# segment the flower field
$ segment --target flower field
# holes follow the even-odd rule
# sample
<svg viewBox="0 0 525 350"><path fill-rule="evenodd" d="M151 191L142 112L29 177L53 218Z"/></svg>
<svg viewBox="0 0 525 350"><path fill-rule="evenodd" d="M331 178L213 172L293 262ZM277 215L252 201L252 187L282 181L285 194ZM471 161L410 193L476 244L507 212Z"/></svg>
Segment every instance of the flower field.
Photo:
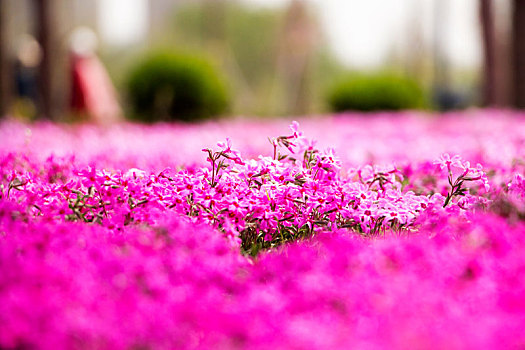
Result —
<svg viewBox="0 0 525 350"><path fill-rule="evenodd" d="M290 120L233 120L196 124L116 125L104 127L4 121L0 123L0 349L48 348L53 349L311 349L382 348L482 349L525 348L525 115L509 111L481 110L435 116L415 112L348 115Z"/></svg>

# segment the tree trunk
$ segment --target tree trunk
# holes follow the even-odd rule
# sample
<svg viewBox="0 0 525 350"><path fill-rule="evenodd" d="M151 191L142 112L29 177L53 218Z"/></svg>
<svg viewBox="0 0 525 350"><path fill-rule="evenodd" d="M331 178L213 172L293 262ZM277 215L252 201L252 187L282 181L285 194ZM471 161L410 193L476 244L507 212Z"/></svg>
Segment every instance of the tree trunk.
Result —
<svg viewBox="0 0 525 350"><path fill-rule="evenodd" d="M445 44L449 34L448 21L449 0L436 0L434 3L433 43L434 59L433 66L434 64L434 86L439 90L447 90L449 87L449 70L448 61Z"/></svg>
<svg viewBox="0 0 525 350"><path fill-rule="evenodd" d="M520 109L525 109L525 0L514 0L513 3L512 33L513 63L513 106Z"/></svg>
<svg viewBox="0 0 525 350"><path fill-rule="evenodd" d="M52 59L51 36L52 29L51 26L52 21L50 17L51 0L35 0L36 10L37 34L37 39L42 49L42 59L40 63L38 85L39 83L39 116L44 118L53 119L52 93L51 82Z"/></svg>
<svg viewBox="0 0 525 350"><path fill-rule="evenodd" d="M310 102L311 98L310 94L311 88L310 83L311 63L317 42L317 28L315 23L309 13L307 3L303 0L292 0L285 15L283 31L281 35L280 62L281 68L280 75L284 81L284 85L287 91L285 111L287 114L300 115L308 113L310 109Z"/></svg>
<svg viewBox="0 0 525 350"><path fill-rule="evenodd" d="M226 2L223 0L205 0L203 6L203 38L206 44L218 45L220 46L224 45L226 27L225 29L226 21Z"/></svg>
<svg viewBox="0 0 525 350"><path fill-rule="evenodd" d="M64 3L63 0L34 0L36 15L36 35L42 49L42 59L39 70L39 93L40 97L39 110L40 117L42 117L53 120L57 120L63 113L67 96L67 87L66 83L69 66L67 58L67 50L64 39L59 40L66 37L63 27L66 20L62 7Z"/></svg>
<svg viewBox="0 0 525 350"><path fill-rule="evenodd" d="M11 74L9 54L9 45L7 29L7 0L0 0L0 118L9 113L12 94L12 85L13 79Z"/></svg>
<svg viewBox="0 0 525 350"><path fill-rule="evenodd" d="M482 102L484 106L495 106L497 102L496 86L497 82L495 47L495 30L493 14L493 5L492 0L480 0L480 17L483 42L484 66L483 73Z"/></svg>

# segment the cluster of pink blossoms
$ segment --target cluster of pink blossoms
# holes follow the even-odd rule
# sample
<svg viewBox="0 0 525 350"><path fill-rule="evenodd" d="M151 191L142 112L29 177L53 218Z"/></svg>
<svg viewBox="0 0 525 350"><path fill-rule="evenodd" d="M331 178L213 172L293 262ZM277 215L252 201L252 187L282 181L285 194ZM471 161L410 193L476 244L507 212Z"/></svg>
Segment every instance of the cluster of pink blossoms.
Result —
<svg viewBox="0 0 525 350"><path fill-rule="evenodd" d="M244 157L229 140L199 151L201 159L175 164L160 157L152 167L136 158L112 163L110 156L91 158L85 149L71 155L54 156L8 139L0 151L0 322L0 348L276 348L468 348L521 347L525 342L520 330L525 326L524 282L519 273L525 266L524 253L525 184L519 134L505 146L513 161L473 166L460 155L450 156L446 148L432 159L397 160L385 165L355 164L304 136L295 121L287 134L270 139L265 155ZM138 129L145 138L155 127L127 127L127 139L136 139ZM52 125L40 125L26 133L53 136L57 129ZM95 134L69 130L86 144ZM7 121L0 129L1 135L18 126ZM519 130L524 124L521 119L512 119L512 127ZM389 127L398 128L400 120L393 120Z"/></svg>
<svg viewBox="0 0 525 350"><path fill-rule="evenodd" d="M411 230L420 214L428 210L441 211L458 209L461 216L469 208L486 204L487 200L483 195L490 189L487 178L480 165L474 168L457 156L450 158L446 153L425 172L426 185L418 185L418 176L408 175L396 167L365 167L342 169L339 160L332 149L321 151L298 130L298 122L291 125L291 134L270 139L274 156L261 156L257 159L243 159L239 151L233 149L230 140L218 144L218 150L203 149L209 163L208 167L192 167L180 170L166 169L156 174L133 168L125 171L110 171L93 167L74 169L74 163L49 158L44 169L38 170L40 163L17 166L21 159L11 154L4 159L4 197L23 205L31 218L42 216L50 220L95 222L113 230L121 230L129 224L153 224L151 214L157 211L168 211L177 213L190 221L207 224L222 232L234 242L241 242L243 250L253 252L289 241L310 236L317 232L345 228L365 236L399 234ZM466 182L474 184L475 195L470 193ZM447 174L448 184L443 182L443 173ZM461 170L456 174L452 173L456 168Z"/></svg>

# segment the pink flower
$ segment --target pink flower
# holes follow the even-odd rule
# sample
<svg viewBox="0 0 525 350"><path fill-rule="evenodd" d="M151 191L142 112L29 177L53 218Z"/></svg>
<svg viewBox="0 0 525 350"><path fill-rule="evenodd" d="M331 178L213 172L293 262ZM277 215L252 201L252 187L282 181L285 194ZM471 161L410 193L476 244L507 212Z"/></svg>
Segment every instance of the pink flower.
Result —
<svg viewBox="0 0 525 350"><path fill-rule="evenodd" d="M463 168L464 168L461 157L459 155L455 155L451 158L449 154L447 153L443 153L438 160L434 161L434 165L435 164L439 165L441 169L447 168L448 172L451 172L452 167Z"/></svg>
<svg viewBox="0 0 525 350"><path fill-rule="evenodd" d="M292 136L295 138L299 138L302 136L302 132L299 131L299 123L296 121L292 121L291 125L288 127L290 128L292 132Z"/></svg>

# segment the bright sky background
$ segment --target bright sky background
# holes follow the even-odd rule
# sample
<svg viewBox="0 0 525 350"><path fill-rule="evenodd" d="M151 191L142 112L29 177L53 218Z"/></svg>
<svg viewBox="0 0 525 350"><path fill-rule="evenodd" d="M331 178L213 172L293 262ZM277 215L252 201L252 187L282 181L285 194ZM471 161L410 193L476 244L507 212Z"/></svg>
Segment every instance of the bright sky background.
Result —
<svg viewBox="0 0 525 350"><path fill-rule="evenodd" d="M145 38L148 30L148 0L98 0L97 10L98 28L103 41L111 45L122 46L139 42Z"/></svg>
<svg viewBox="0 0 525 350"><path fill-rule="evenodd" d="M363 68L376 66L381 64L394 47L403 50L411 31L410 24L419 21L422 35L430 44L433 31L433 17L435 1L440 1L442 5L448 7L448 29L444 39L446 54L452 64L459 67L479 65L481 60L481 49L478 22L478 13L477 0L306 0L314 5L318 12L324 30L333 48L340 59L345 63L352 66ZM243 0L244 2L263 6L279 6L286 5L290 0Z"/></svg>

